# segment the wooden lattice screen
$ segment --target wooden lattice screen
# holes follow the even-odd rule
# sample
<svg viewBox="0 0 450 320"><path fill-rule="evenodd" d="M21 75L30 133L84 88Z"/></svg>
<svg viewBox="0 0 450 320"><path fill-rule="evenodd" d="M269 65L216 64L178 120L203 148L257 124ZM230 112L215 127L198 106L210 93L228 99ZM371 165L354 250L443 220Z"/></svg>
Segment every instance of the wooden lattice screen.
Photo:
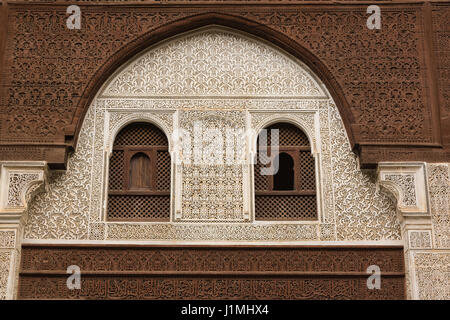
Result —
<svg viewBox="0 0 450 320"><path fill-rule="evenodd" d="M317 210L315 176L315 162L311 152L310 142L304 132L295 126L287 123L277 123L266 128L267 130L267 153L260 153L260 146L258 138L258 154L254 169L255 195L255 220L317 220ZM274 184L274 175L262 175L261 170L264 166L260 160L267 154L268 157L273 157L270 152L271 138L271 129L279 129L279 155L283 153L289 156L293 162L293 187L288 190L278 190ZM280 170L283 170L282 165L280 161Z"/></svg>
<svg viewBox="0 0 450 320"><path fill-rule="evenodd" d="M148 123L134 123L127 126L118 133L115 140L109 166L109 179L108 208L107 219L114 221L168 221L170 217L170 155L168 151L168 143L166 135L157 127Z"/></svg>

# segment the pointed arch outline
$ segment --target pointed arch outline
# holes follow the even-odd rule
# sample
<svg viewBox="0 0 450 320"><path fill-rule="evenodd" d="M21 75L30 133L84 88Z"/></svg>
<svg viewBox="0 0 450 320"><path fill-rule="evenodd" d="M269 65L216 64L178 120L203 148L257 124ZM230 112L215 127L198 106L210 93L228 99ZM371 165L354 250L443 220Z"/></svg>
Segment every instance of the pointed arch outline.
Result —
<svg viewBox="0 0 450 320"><path fill-rule="evenodd" d="M128 43L112 55L109 60L98 69L87 85L78 104L74 118L76 122L74 129L73 140L69 134L68 139L71 143L71 147L75 148L84 118L91 103L108 80L132 58L149 47L177 35L210 25L221 26L237 30L262 39L287 52L305 64L323 84L337 106L347 134L352 150L356 146L351 125L354 121L342 89L332 74L323 62L310 51L286 35L267 26L254 21L233 15L214 12L200 14L189 16L151 30Z"/></svg>
<svg viewBox="0 0 450 320"><path fill-rule="evenodd" d="M172 133L170 129L157 117L150 113L141 113L143 112L136 113L130 112L130 114L119 121L111 128L106 136L106 150L109 156L111 155L115 139L118 133L127 126L133 123L138 122L145 122L154 125L164 133L168 141L168 150L172 157Z"/></svg>

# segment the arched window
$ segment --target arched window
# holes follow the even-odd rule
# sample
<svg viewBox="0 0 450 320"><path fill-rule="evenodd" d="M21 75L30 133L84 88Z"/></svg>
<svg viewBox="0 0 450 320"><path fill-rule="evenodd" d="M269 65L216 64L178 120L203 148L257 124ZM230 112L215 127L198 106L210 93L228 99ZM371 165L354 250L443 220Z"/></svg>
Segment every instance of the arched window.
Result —
<svg viewBox="0 0 450 320"><path fill-rule="evenodd" d="M309 141L304 132L294 125L287 123L277 123L266 128L267 137L266 144L262 145L264 140L260 134L257 144L257 159L254 169L255 197L255 220L317 220L315 173L315 164ZM278 154L272 154L271 145L271 133L278 129ZM262 171L262 169L271 167L278 162L278 170L272 174L270 170ZM262 146L266 150L259 150Z"/></svg>
<svg viewBox="0 0 450 320"><path fill-rule="evenodd" d="M107 219L111 221L169 221L170 215L170 156L168 150L168 140L164 133L158 128L152 124L139 122L128 125L118 133L114 142L109 168L109 183Z"/></svg>

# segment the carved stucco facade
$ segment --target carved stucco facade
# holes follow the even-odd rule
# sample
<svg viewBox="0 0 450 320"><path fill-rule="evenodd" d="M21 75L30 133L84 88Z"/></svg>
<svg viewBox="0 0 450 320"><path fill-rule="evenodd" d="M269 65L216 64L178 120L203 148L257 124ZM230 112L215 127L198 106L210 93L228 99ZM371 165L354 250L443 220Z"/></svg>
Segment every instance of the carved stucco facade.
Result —
<svg viewBox="0 0 450 320"><path fill-rule="evenodd" d="M313 240L400 240L400 231L393 202L375 186L375 176L359 171L356 156L351 152L347 136L336 107L322 86L302 63L261 41L225 30L218 29L201 31L174 39L149 50L124 67L108 82L94 101L85 118L76 153L69 159L67 172L50 175L49 192L38 196L31 207L25 233L25 239L112 240L277 240L290 241ZM215 180L216 192L210 189L209 197L216 196L214 200L204 199L192 192L195 187L192 182L193 171L202 171L197 164L174 163L179 151L173 137L174 129L181 128L191 131L196 120L213 124L217 128L231 127L254 130L243 143L246 160L255 152L256 131L275 121L290 121L303 129L310 139L317 163L319 222L261 223L253 221L253 205L252 166L237 162L224 166L208 165L207 178L201 181L197 190L212 187L208 180L214 180L220 171L229 172L234 183L222 192L220 183ZM161 128L170 139L169 147L172 157L172 176L171 223L121 223L105 222L105 203L108 156L116 133L129 122L143 120L151 121ZM219 195L229 192L236 206L231 214L222 216L211 207L201 208L206 203L220 204ZM220 225L213 222L229 222ZM195 213L196 208L204 213Z"/></svg>
<svg viewBox="0 0 450 320"><path fill-rule="evenodd" d="M424 228L417 231L409 231L409 253L407 257L410 259L409 263L412 270L412 298L421 299L450 299L450 164L446 163L439 164L427 164L427 177L428 197L430 212L430 221L429 228Z"/></svg>
<svg viewBox="0 0 450 320"><path fill-rule="evenodd" d="M18 280L18 270L21 251L21 241L23 237L23 228L26 222L28 203L33 196L43 190L46 183L46 176L47 171L45 162L11 162L0 162L0 299L11 299L15 297Z"/></svg>
<svg viewBox="0 0 450 320"><path fill-rule="evenodd" d="M338 110L324 86L303 63L263 41L222 28L208 28L170 39L138 55L117 71L99 92L86 114L75 151L70 157L66 172L48 172L48 188L30 201L22 241L35 242L103 242L200 241L207 243L230 241L267 243L282 242L388 243L405 243L408 294L410 298L449 298L449 258L450 254L449 181L449 164L419 164L406 173L400 164L383 166L378 173L360 170L357 157L352 151ZM108 163L115 135L126 125L135 121L149 121L161 128L168 137L172 162L171 207L171 222L106 222L106 202L108 179ZM248 163L256 151L256 135L263 127L278 121L290 122L301 128L310 140L316 168L318 220L305 222L254 222L253 167ZM240 142L241 153L229 163L205 166L186 162L187 157L195 154L195 143L187 150L175 133L181 128L192 132L195 121L201 120L206 127L242 129L249 133ZM404 213L421 216L420 227L405 222ZM0 254L0 269L12 259ZM5 280L0 277L0 288Z"/></svg>

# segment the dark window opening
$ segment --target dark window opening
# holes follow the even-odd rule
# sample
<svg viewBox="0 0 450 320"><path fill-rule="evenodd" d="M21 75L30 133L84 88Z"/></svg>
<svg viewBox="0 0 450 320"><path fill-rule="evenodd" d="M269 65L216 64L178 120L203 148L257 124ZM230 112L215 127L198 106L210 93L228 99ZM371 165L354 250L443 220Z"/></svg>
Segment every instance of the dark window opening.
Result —
<svg viewBox="0 0 450 320"><path fill-rule="evenodd" d="M286 153L281 153L277 156L278 158L278 172L274 175L273 180L273 190L295 190L294 183L294 161L290 155Z"/></svg>

